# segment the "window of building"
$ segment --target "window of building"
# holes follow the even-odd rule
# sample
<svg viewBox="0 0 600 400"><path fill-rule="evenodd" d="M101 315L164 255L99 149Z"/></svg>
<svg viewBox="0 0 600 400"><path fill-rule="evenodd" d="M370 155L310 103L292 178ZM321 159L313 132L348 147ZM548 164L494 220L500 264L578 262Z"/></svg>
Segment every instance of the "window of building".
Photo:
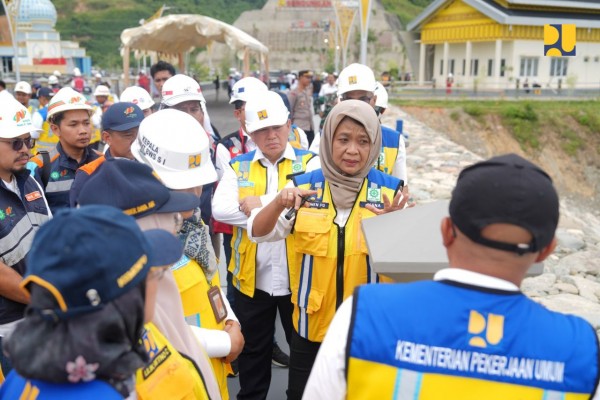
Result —
<svg viewBox="0 0 600 400"><path fill-rule="evenodd" d="M2 70L4 74L8 73L13 72L13 57L2 57Z"/></svg>
<svg viewBox="0 0 600 400"><path fill-rule="evenodd" d="M568 63L568 58L564 58L552 57L551 60L550 72L550 76L565 76L567 75Z"/></svg>
<svg viewBox="0 0 600 400"><path fill-rule="evenodd" d="M454 71L455 67L455 60L453 59L450 60L449 68L449 72L453 74L454 76L455 69Z"/></svg>
<svg viewBox="0 0 600 400"><path fill-rule="evenodd" d="M440 61L440 70L439 75L443 76L443 67L444 61L442 58Z"/></svg>
<svg viewBox="0 0 600 400"><path fill-rule="evenodd" d="M474 59L472 60L471 61L471 76L478 76L478 59Z"/></svg>
<svg viewBox="0 0 600 400"><path fill-rule="evenodd" d="M466 61L464 58L462 61L462 75L465 76L466 72Z"/></svg>
<svg viewBox="0 0 600 400"><path fill-rule="evenodd" d="M493 59L488 59L488 65L487 72L487 76L491 77L492 75L493 77Z"/></svg>
<svg viewBox="0 0 600 400"><path fill-rule="evenodd" d="M538 65L539 59L536 57L521 57L520 62L520 77L538 77Z"/></svg>
<svg viewBox="0 0 600 400"><path fill-rule="evenodd" d="M506 65L506 61L505 59L501 59L500 68L500 76L503 77L505 76Z"/></svg>

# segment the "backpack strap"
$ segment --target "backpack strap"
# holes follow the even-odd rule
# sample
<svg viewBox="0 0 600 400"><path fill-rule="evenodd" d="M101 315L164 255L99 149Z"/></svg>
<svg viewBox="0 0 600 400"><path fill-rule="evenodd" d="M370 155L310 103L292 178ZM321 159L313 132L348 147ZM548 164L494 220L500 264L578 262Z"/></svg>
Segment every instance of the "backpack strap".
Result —
<svg viewBox="0 0 600 400"><path fill-rule="evenodd" d="M43 165L41 169L41 173L40 174L44 190L45 190L49 180L51 168L51 161L49 153L47 150L41 150L37 153L42 156Z"/></svg>

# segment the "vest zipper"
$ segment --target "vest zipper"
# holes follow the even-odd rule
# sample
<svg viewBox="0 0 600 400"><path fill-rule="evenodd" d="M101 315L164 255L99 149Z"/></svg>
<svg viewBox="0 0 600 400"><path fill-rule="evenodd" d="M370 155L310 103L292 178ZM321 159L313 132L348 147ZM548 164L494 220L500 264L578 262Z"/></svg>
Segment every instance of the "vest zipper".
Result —
<svg viewBox="0 0 600 400"><path fill-rule="evenodd" d="M337 258L336 281L336 310L339 308L343 301L344 289L344 264L345 242L345 227L338 227L337 250Z"/></svg>

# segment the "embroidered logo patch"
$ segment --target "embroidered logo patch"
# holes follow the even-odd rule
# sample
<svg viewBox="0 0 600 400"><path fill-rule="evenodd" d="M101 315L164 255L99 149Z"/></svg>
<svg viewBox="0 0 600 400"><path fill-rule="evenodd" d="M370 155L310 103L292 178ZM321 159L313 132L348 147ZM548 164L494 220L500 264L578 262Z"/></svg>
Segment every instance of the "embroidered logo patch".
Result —
<svg viewBox="0 0 600 400"><path fill-rule="evenodd" d="M198 155L191 155L189 156L188 165L188 169L191 169L199 167L201 164L201 154L196 154Z"/></svg>
<svg viewBox="0 0 600 400"><path fill-rule="evenodd" d="M34 191L36 192L32 192L25 195L26 200L30 202L40 198L42 197L40 192L38 191Z"/></svg>
<svg viewBox="0 0 600 400"><path fill-rule="evenodd" d="M350 85L357 84L357 76L349 76L348 78L348 82Z"/></svg>
<svg viewBox="0 0 600 400"><path fill-rule="evenodd" d="M268 118L268 115L266 110L262 110L257 112L257 117L258 115L259 120L264 120Z"/></svg>

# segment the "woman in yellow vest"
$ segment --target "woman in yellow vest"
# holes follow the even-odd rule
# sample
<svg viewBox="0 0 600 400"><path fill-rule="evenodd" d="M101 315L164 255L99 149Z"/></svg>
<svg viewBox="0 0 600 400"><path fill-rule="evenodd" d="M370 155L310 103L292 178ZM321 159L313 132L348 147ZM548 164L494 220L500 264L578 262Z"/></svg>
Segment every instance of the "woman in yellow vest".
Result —
<svg viewBox="0 0 600 400"><path fill-rule="evenodd" d="M288 399L297 399L301 397L321 342L336 310L345 298L351 295L357 285L388 281L371 270L366 245L361 228L361 220L382 213L402 209L408 200L408 191L402 189L400 181L375 169L373 165L379 156L381 145L381 129L376 113L370 105L358 100L347 100L336 105L331 111L326 122L321 143L321 169L297 176L277 195L276 199L250 218L247 229L252 240L259 241L279 240L293 231L296 262L290 269L290 283L294 308L293 318L295 333L292 337L288 391ZM303 198L307 199L304 207L300 208Z"/></svg>
<svg viewBox="0 0 600 400"><path fill-rule="evenodd" d="M30 253L32 257L21 286L31 298L25 317L5 343L4 351L9 354L14 368L0 389L0 399L120 399L127 398L134 389L134 372L147 362L148 356L141 341L143 324L153 317L158 283L168 266L181 256L182 246L171 233L161 230L142 232L133 218L112 207L102 206L88 206L77 209L64 210L40 228L33 241Z"/></svg>
<svg viewBox="0 0 600 400"><path fill-rule="evenodd" d="M202 221L199 205L190 213L184 215L185 219L179 233L180 238L184 244L184 256L170 268L176 281L186 320L206 350L212 365L222 398L229 399L227 384L227 375L232 372L229 363L237 358L243 347L244 340L239 323L220 287L217 259L210 238L208 227ZM203 128L197 120L188 114L177 110L165 109L146 117L140 126L137 139L132 146L132 152L138 161L148 164L167 187L179 191L193 193L199 201L203 185L213 183L218 177L210 158L210 146L208 138ZM147 150L153 149L162 157L151 157ZM163 135L166 130L172 133L168 136Z"/></svg>

